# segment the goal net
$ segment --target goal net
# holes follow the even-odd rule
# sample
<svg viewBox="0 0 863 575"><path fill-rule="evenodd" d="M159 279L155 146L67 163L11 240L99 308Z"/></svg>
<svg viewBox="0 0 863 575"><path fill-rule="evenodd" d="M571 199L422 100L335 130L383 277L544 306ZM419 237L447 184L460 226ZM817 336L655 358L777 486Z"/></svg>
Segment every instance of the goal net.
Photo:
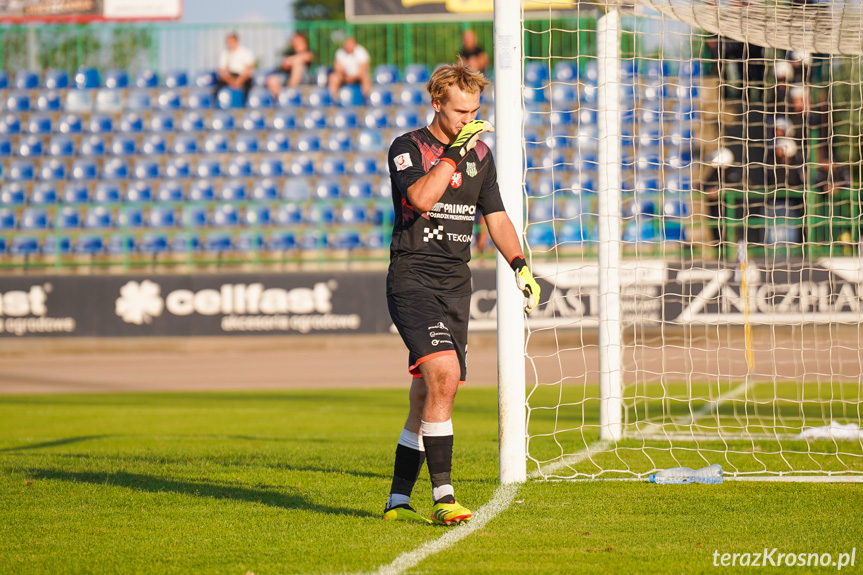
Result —
<svg viewBox="0 0 863 575"><path fill-rule="evenodd" d="M692 2L680 0L642 0L640 5L601 7L583 4L565 19L550 11L548 21L522 21L522 136L525 251L544 290L542 305L527 319L527 471L548 478L643 478L661 468L721 464L727 476L856 479L863 477L863 333L860 194L863 106L860 5L825 2Z"/></svg>

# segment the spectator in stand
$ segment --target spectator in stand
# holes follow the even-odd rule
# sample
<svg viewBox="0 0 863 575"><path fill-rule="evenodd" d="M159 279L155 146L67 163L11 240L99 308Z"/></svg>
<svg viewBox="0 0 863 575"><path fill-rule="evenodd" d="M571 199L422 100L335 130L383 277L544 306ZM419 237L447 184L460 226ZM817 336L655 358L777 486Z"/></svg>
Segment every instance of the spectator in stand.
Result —
<svg viewBox="0 0 863 575"><path fill-rule="evenodd" d="M822 194L828 194L832 196L842 189L850 189L852 178L848 165L843 163L837 162L832 152L817 165L815 191Z"/></svg>
<svg viewBox="0 0 863 575"><path fill-rule="evenodd" d="M310 49L308 39L300 32L296 32L291 39L289 47L284 50L280 67L273 71L266 79L266 85L274 99L278 98L279 92L283 86L294 87L298 86L310 77L310 67L315 55Z"/></svg>
<svg viewBox="0 0 863 575"><path fill-rule="evenodd" d="M718 244L721 255L724 245L728 242L726 221L728 206L722 193L726 189L734 189L741 192L742 172L740 166L734 166L735 160L732 150L726 147L721 147L706 157L709 171L703 182L703 191L707 210L710 221L709 226L714 244Z"/></svg>
<svg viewBox="0 0 863 575"><path fill-rule="evenodd" d="M488 56L482 47L478 45L476 35L473 30L469 29L464 31L462 38L463 46L459 56L469 67L480 72L484 73L488 63Z"/></svg>
<svg viewBox="0 0 863 575"><path fill-rule="evenodd" d="M216 98L221 88L228 87L237 90L242 90L244 97L243 101L244 106L252 85L252 77L255 66L255 57L250 49L240 45L237 34L233 32L226 37L226 49L221 52L219 60L219 66L214 91Z"/></svg>
<svg viewBox="0 0 863 575"><path fill-rule="evenodd" d="M372 82L370 72L370 56L366 49L357 43L356 39L352 37L347 37L344 42L342 48L338 49L335 55L333 72L329 73L328 88L334 100L338 98L339 89L344 85L360 84L363 96L367 97L371 90Z"/></svg>

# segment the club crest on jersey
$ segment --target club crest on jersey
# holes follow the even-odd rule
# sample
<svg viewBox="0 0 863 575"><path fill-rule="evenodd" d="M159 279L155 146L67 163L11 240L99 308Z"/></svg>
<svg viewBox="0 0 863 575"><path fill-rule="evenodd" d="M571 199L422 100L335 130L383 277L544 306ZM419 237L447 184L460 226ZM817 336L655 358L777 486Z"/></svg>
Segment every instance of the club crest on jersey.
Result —
<svg viewBox="0 0 863 575"><path fill-rule="evenodd" d="M455 189L459 188L462 184L463 180L462 173L457 171L453 175L451 179L451 184L450 182L451 187Z"/></svg>
<svg viewBox="0 0 863 575"><path fill-rule="evenodd" d="M472 178L477 176L477 168L475 163L473 162L467 162L466 165L466 170L465 170L468 176Z"/></svg>
<svg viewBox="0 0 863 575"><path fill-rule="evenodd" d="M444 226L440 225L436 229L424 228L424 232L425 236L424 238L424 242L428 242L432 239L443 240L443 234Z"/></svg>

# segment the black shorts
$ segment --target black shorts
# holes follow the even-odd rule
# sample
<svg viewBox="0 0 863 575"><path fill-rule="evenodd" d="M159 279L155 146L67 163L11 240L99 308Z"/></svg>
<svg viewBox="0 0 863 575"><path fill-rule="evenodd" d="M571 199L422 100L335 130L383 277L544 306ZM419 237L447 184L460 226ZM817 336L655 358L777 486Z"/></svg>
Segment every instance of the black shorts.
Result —
<svg viewBox="0 0 863 575"><path fill-rule="evenodd" d="M393 322L409 351L409 372L416 378L422 377L418 366L428 360L444 355L456 355L460 365L460 385L466 381L466 359L468 326L471 296L444 297L430 292L412 292L387 295L387 299L389 312Z"/></svg>

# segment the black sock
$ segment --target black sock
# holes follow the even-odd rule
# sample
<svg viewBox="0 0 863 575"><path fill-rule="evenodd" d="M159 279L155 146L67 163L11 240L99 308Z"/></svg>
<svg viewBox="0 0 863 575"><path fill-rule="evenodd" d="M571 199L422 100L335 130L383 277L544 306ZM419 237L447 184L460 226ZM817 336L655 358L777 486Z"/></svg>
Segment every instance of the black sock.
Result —
<svg viewBox="0 0 863 575"><path fill-rule="evenodd" d="M451 487L452 454L453 446L453 435L446 436L424 436L423 439L431 481L433 489L448 485ZM440 497L435 497L435 502L451 502L455 500L450 492L445 495Z"/></svg>
<svg viewBox="0 0 863 575"><path fill-rule="evenodd" d="M425 452L414 449L398 443L396 453L393 477L390 494L393 495L403 495L409 498L416 482L425 460ZM401 505L392 505L392 507L397 507L406 505L406 503ZM391 508L389 504L387 508Z"/></svg>

